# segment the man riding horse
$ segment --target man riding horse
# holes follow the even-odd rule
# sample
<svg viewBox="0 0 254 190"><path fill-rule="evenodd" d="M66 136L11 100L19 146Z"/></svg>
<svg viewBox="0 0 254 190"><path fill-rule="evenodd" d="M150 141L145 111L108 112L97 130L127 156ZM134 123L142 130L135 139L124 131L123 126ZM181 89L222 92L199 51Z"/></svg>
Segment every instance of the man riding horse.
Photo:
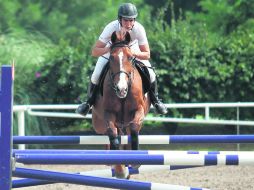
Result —
<svg viewBox="0 0 254 190"><path fill-rule="evenodd" d="M142 64L147 67L149 73L150 83L149 93L150 99L157 112L160 114L166 114L167 110L163 103L158 99L157 83L156 79L156 75L149 61L150 57L150 50L149 45L144 27L140 23L135 20L138 14L136 6L130 3L125 3L119 6L118 13L118 20L113 21L108 24L104 29L99 38L93 47L92 52L92 56L99 57L92 75L91 80L88 91L88 100L80 105L77 109L76 112L84 116L89 112L90 108L94 105L96 97L97 92L99 88L99 80L103 69L109 60L111 40L111 36L114 31L120 31L129 32L131 37L131 41L130 46L132 53L135 57L136 64Z"/></svg>

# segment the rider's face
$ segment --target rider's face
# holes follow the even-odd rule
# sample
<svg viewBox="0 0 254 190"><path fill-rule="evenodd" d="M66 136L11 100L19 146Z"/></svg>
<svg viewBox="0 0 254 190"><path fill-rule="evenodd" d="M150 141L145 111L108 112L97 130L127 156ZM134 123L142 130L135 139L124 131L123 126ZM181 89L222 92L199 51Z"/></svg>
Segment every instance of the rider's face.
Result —
<svg viewBox="0 0 254 190"><path fill-rule="evenodd" d="M122 27L123 27L127 30L131 30L135 22L135 19L125 18L123 18L121 19L122 23Z"/></svg>

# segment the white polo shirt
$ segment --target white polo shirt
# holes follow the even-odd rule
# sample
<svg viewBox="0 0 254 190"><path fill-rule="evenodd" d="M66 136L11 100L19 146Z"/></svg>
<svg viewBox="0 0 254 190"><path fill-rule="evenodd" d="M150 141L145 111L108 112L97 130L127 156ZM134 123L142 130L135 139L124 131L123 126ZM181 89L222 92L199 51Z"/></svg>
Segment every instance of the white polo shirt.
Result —
<svg viewBox="0 0 254 190"><path fill-rule="evenodd" d="M133 28L129 31L131 38L131 44L136 43L139 45L144 45L148 44L148 42L145 30L144 28L139 22L135 21ZM104 29L100 36L99 35L99 40L102 42L107 44L108 43L111 41L111 36L114 31L120 31L121 27L121 26L118 20L117 20L110 22Z"/></svg>

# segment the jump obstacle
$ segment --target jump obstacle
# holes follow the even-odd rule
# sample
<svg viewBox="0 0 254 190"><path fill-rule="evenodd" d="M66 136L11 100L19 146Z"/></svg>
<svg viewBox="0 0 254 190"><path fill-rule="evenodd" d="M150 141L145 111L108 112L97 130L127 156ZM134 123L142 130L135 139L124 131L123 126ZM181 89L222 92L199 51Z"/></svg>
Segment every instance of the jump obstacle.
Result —
<svg viewBox="0 0 254 190"><path fill-rule="evenodd" d="M104 136L94 136L90 137L78 136L64 136L56 137L44 136L16 137L12 137L12 73L11 67L7 66L2 66L2 82L0 94L0 110L1 114L0 139L1 146L0 147L1 154L0 161L0 187L4 190L8 190L14 188L54 183L60 182L121 189L147 189L198 190L203 188L194 188L175 185L141 182L130 180L113 179L105 177L114 177L114 171L110 169L87 172L81 172L75 174L22 168L16 167L16 163L41 164L137 164L143 165L138 169L125 167L129 174L136 174L148 171L163 170L171 170L211 165L254 165L254 153L248 152L220 151L222 152L192 151L114 151L92 150L12 150L12 143L17 144L89 144L96 141L96 144L109 144L108 137ZM176 136L165 135L161 136L139 136L141 144L158 144L181 143L200 143L204 142L217 143L253 143L254 139L252 135L232 135L210 136L205 135L181 136ZM124 136L120 139L123 145L130 142L130 137ZM11 176L21 177L26 179L11 180Z"/></svg>
<svg viewBox="0 0 254 190"><path fill-rule="evenodd" d="M12 91L13 85L13 72L12 67L8 66L2 66L1 71L1 75L0 108L0 145L1 143L0 150L1 154L0 161L0 184L1 190L10 190L19 184L24 184L24 180L27 182L33 183L37 186L42 179L46 183L58 182L78 184L101 187L104 187L120 189L153 190L171 189L172 190L202 190L202 188L194 188L182 186L165 184L156 183L142 182L130 180L126 180L109 178L86 175L74 174L58 172L30 169L20 168L16 167L15 159L17 160L18 157L15 152L15 157L13 157L12 142L12 113L13 115L12 107L13 95ZM24 178L29 178L27 179L14 180L12 183L12 176Z"/></svg>

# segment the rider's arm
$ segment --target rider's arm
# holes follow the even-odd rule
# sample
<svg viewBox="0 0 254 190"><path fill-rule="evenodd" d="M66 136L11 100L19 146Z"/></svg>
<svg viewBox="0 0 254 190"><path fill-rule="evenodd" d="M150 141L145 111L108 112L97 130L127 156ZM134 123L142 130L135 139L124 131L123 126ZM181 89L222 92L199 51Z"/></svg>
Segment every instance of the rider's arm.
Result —
<svg viewBox="0 0 254 190"><path fill-rule="evenodd" d="M99 40L98 39L93 47L91 52L92 56L97 57L98 57L105 54L106 52L107 54L110 50L110 47L106 47L106 43L102 42Z"/></svg>
<svg viewBox="0 0 254 190"><path fill-rule="evenodd" d="M140 51L136 51L132 52L135 57L142 60L146 60L150 59L150 48L148 44L144 44L146 45L139 45L139 47Z"/></svg>
<svg viewBox="0 0 254 190"><path fill-rule="evenodd" d="M135 51L133 52L136 57L141 60L146 60L150 59L150 49L148 41L146 34L146 32L144 28L140 23L136 22L135 25L134 31L136 35L136 38L138 42L139 50L141 51Z"/></svg>

